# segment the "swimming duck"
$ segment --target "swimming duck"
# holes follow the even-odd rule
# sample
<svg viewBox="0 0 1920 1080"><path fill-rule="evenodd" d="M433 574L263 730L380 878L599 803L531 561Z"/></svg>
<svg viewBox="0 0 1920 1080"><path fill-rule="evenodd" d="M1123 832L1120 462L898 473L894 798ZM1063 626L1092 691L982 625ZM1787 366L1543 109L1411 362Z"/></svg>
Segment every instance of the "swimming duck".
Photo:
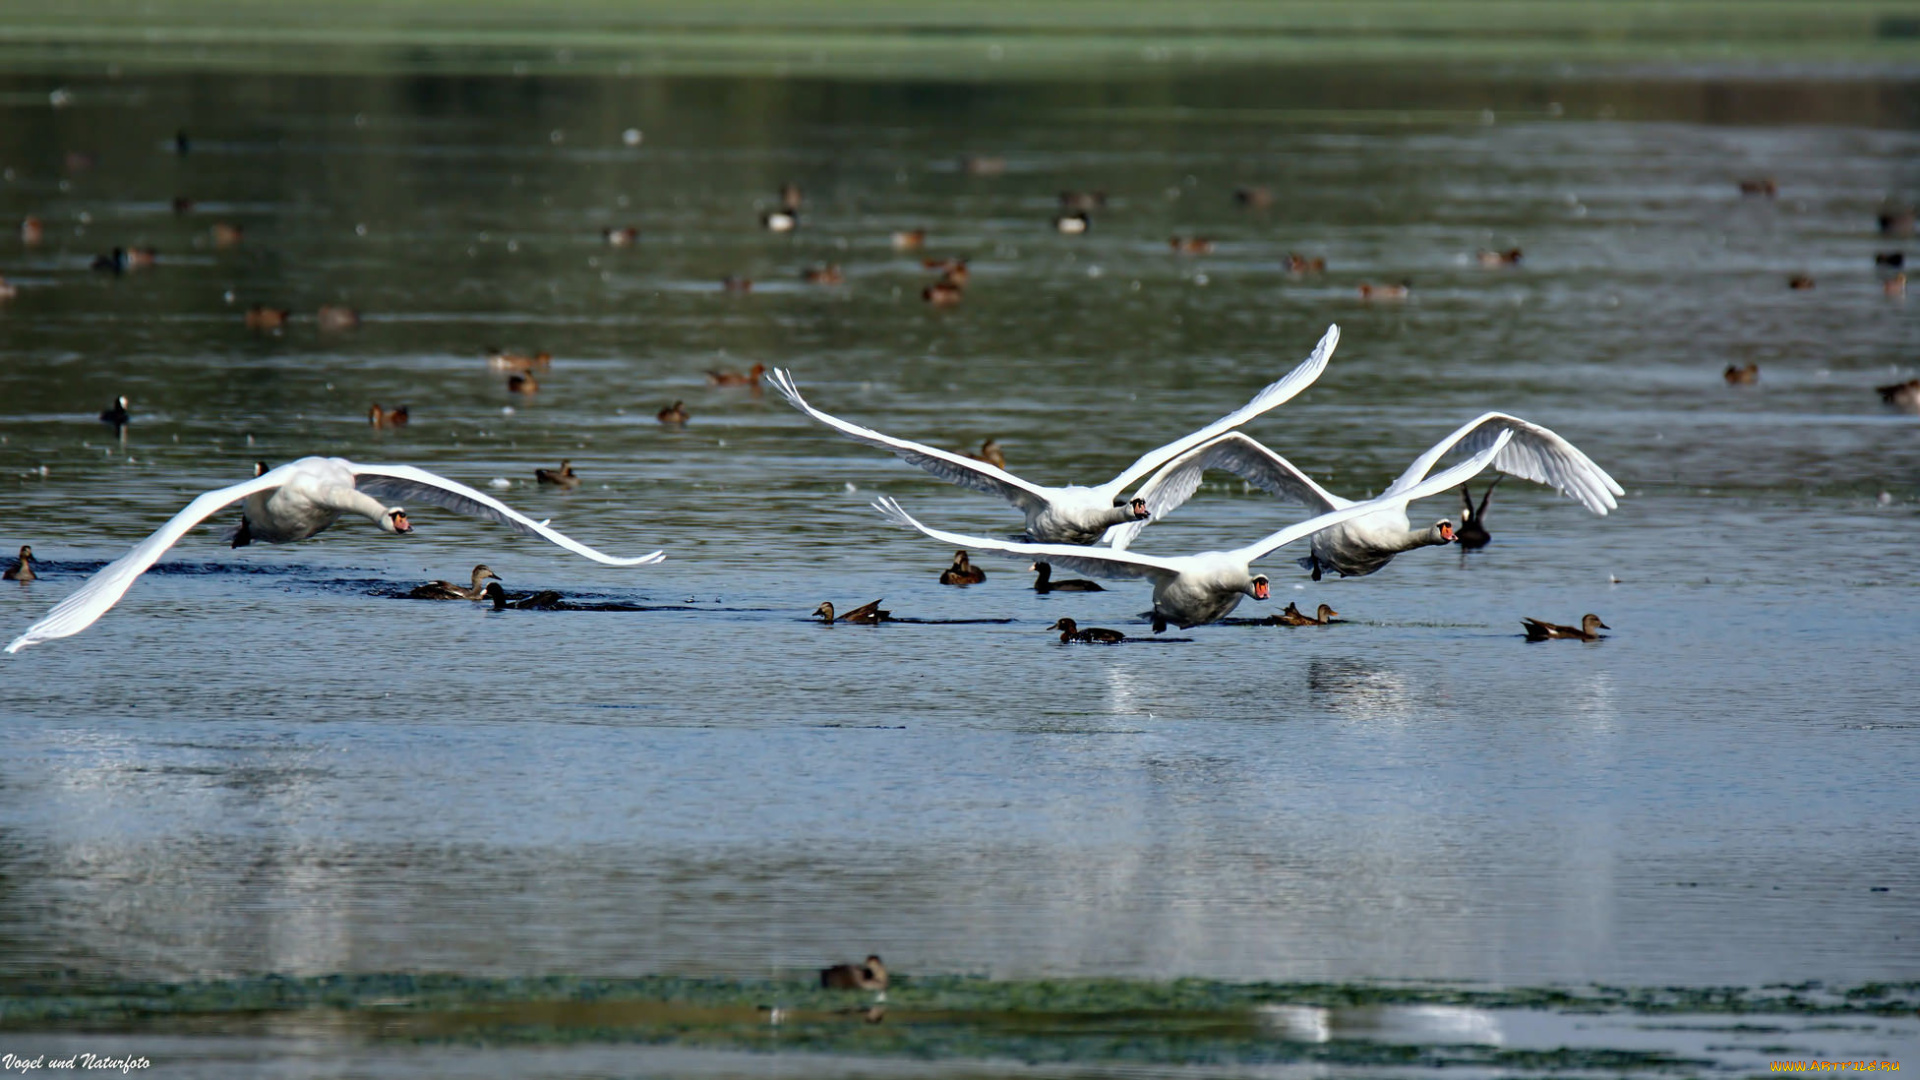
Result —
<svg viewBox="0 0 1920 1080"><path fill-rule="evenodd" d="M965 550L955 551L951 566L941 573L938 580L940 584L963 587L984 582L986 578L985 571L972 565Z"/></svg>
<svg viewBox="0 0 1920 1080"><path fill-rule="evenodd" d="M821 264L805 269L802 274L802 278L805 283L823 285L836 285L844 283L844 276L838 264Z"/></svg>
<svg viewBox="0 0 1920 1080"><path fill-rule="evenodd" d="M711 386L745 386L758 388L767 369L764 363L756 363L746 372L722 370L710 370L706 372L706 381Z"/></svg>
<svg viewBox="0 0 1920 1080"><path fill-rule="evenodd" d="M1104 209L1107 205L1107 194L1103 191L1080 191L1066 190L1059 193L1059 204L1062 211L1069 213L1083 213L1098 209Z"/></svg>
<svg viewBox="0 0 1920 1080"><path fill-rule="evenodd" d="M401 498L491 520L608 565L635 566L655 564L665 558L661 551L633 559L608 556L519 513L488 494L410 465L362 465L338 458L306 457L233 485L204 492L143 541L97 573L6 647L9 654L36 643L80 633L112 608L142 574L198 524L236 502L244 502L244 517L230 541L235 548L256 542L280 544L306 539L334 524L344 514L366 517L388 535L413 532L406 510L381 500Z"/></svg>
<svg viewBox="0 0 1920 1080"><path fill-rule="evenodd" d="M36 216L28 215L21 220L20 227L20 236L22 243L28 246L38 245L44 241L45 229L42 219Z"/></svg>
<svg viewBox="0 0 1920 1080"><path fill-rule="evenodd" d="M1380 570L1397 554L1425 546L1449 544L1454 538L1452 523L1444 517L1429 528L1413 529L1408 521L1406 492L1415 489L1444 456L1457 449L1476 452L1497 441L1507 450L1491 460L1498 471L1554 487L1598 516L1617 508L1616 497L1625 493L1615 480L1584 454L1553 431L1508 414L1490 412L1466 423L1423 453L1372 503L1379 508L1357 521L1339 523L1312 536L1310 554L1299 561L1317 579L1328 569L1344 576L1361 576ZM1159 520L1190 498L1207 468L1221 467L1279 498L1301 504L1316 513L1332 513L1350 504L1318 485L1283 457L1243 433L1230 431L1166 464L1135 493L1147 502L1150 520ZM1115 549L1124 549L1145 525L1129 522L1108 538Z"/></svg>
<svg viewBox="0 0 1920 1080"><path fill-rule="evenodd" d="M603 229L603 237L607 245L614 247L628 247L635 244L638 234L637 228L629 226L627 227L612 227Z"/></svg>
<svg viewBox="0 0 1920 1080"><path fill-rule="evenodd" d="M1904 251L1892 251L1890 252L1879 252L1875 254L1875 266L1893 269L1901 269L1904 265Z"/></svg>
<svg viewBox="0 0 1920 1080"><path fill-rule="evenodd" d="M536 378L529 372L510 374L507 380L507 389L513 393L529 396L536 394L539 388L539 384Z"/></svg>
<svg viewBox="0 0 1920 1080"><path fill-rule="evenodd" d="M0 301L7 300L11 300L17 297L18 291L18 287L6 281L4 277L0 275Z"/></svg>
<svg viewBox="0 0 1920 1080"><path fill-rule="evenodd" d="M485 565L477 565L472 569L472 586L460 586L444 580L436 580L410 590L409 598L432 600L458 600L479 601L486 598L487 589L483 583L490 579L498 580L498 576Z"/></svg>
<svg viewBox="0 0 1920 1080"><path fill-rule="evenodd" d="M357 328L361 323L361 317L357 310L348 305L321 305L317 313L317 322L320 329L328 331L339 331Z"/></svg>
<svg viewBox="0 0 1920 1080"><path fill-rule="evenodd" d="M1324 273L1328 265L1324 257L1314 257L1310 258L1290 251L1286 257L1286 270L1289 274L1300 276L1312 273Z"/></svg>
<svg viewBox="0 0 1920 1080"><path fill-rule="evenodd" d="M797 183L789 181L782 184L779 195L781 208L790 213L797 213L803 202L803 192Z"/></svg>
<svg viewBox="0 0 1920 1080"><path fill-rule="evenodd" d="M753 285L753 279L730 275L722 279L721 285L724 292L743 294L751 292Z"/></svg>
<svg viewBox="0 0 1920 1080"><path fill-rule="evenodd" d="M948 482L1004 499L1025 517L1025 536L1040 543L1092 544L1114 525L1144 519L1149 511L1143 500L1121 498L1124 491L1154 470L1192 448L1249 421L1297 395L1320 376L1340 338L1337 325L1328 329L1311 356L1287 375L1263 388L1246 404L1204 428L1142 455L1120 474L1098 486L1069 485L1053 487L1034 484L997 467L946 450L895 437L837 418L812 406L801 395L789 370L773 369L767 381L797 409L845 437L884 449Z"/></svg>
<svg viewBox="0 0 1920 1080"><path fill-rule="evenodd" d="M217 222L210 226L210 234L216 247L225 249L239 246L242 242L244 237L244 231L242 227L231 223Z"/></svg>
<svg viewBox="0 0 1920 1080"><path fill-rule="evenodd" d="M564 489L572 489L578 487L581 481L572 468L569 460L563 459L557 469L535 468L536 482L540 484L558 486Z"/></svg>
<svg viewBox="0 0 1920 1080"><path fill-rule="evenodd" d="M1920 414L1920 377L1905 382L1876 388L1884 403L1905 412Z"/></svg>
<svg viewBox="0 0 1920 1080"><path fill-rule="evenodd" d="M387 410L375 403L369 407L368 416L370 424L375 429L395 428L407 425L409 421L409 407L404 405L395 409Z"/></svg>
<svg viewBox="0 0 1920 1080"><path fill-rule="evenodd" d="M108 254L95 256L91 264L91 269L118 274L124 273L129 265L129 257L125 249L117 247Z"/></svg>
<svg viewBox="0 0 1920 1080"><path fill-rule="evenodd" d="M880 599L837 616L832 602L822 602L811 615L822 617L823 624L846 623L873 624L891 620L891 612L879 609Z"/></svg>
<svg viewBox="0 0 1920 1080"><path fill-rule="evenodd" d="M1589 642L1601 640L1606 636L1596 633L1597 629L1612 629L1601 621L1599 616L1590 613L1583 616L1580 626L1576 627L1549 623L1531 618L1522 618L1528 642L1558 639L1585 641Z"/></svg>
<svg viewBox="0 0 1920 1080"><path fill-rule="evenodd" d="M1284 611L1269 618L1269 622L1276 625L1301 626L1329 625L1338 616L1338 612L1325 603L1319 604L1315 615L1310 616L1300 611L1295 604L1290 602Z"/></svg>
<svg viewBox="0 0 1920 1080"><path fill-rule="evenodd" d="M996 439L988 438L982 442L978 453L968 452L965 456L971 460L984 462L1004 470L1007 466L1007 462L1001 447Z"/></svg>
<svg viewBox="0 0 1920 1080"><path fill-rule="evenodd" d="M1195 236L1176 236L1170 238L1169 244L1173 253L1180 255L1203 255L1212 254L1215 249L1215 244L1211 239Z"/></svg>
<svg viewBox="0 0 1920 1080"><path fill-rule="evenodd" d="M1491 536L1485 526L1484 515L1493 489L1503 477L1497 475L1483 493L1478 508L1474 506L1469 486L1463 485L1461 491L1463 505L1461 526L1456 531L1456 540L1464 550L1477 550L1490 542Z"/></svg>
<svg viewBox="0 0 1920 1080"><path fill-rule="evenodd" d="M512 354L495 349L490 351L488 362L490 368L497 371L514 372L529 372L535 370L548 370L551 365L551 354L543 350L531 356Z"/></svg>
<svg viewBox="0 0 1920 1080"><path fill-rule="evenodd" d="M483 597L491 601L493 610L567 610L570 606L565 603L561 594L557 591L545 590L511 599L497 581L486 585Z"/></svg>
<svg viewBox="0 0 1920 1080"><path fill-rule="evenodd" d="M172 200L172 211L177 215L190 214L195 208L195 200L186 196L175 196Z"/></svg>
<svg viewBox="0 0 1920 1080"><path fill-rule="evenodd" d="M1777 186L1774 178L1741 179L1738 183L1740 193L1744 196L1774 198L1777 194Z"/></svg>
<svg viewBox="0 0 1920 1080"><path fill-rule="evenodd" d="M682 401L676 399L672 404L658 411L656 418L661 424L677 426L686 424L691 414L686 410Z"/></svg>
<svg viewBox="0 0 1920 1080"><path fill-rule="evenodd" d="M1904 296L1906 292L1907 278L1904 271L1890 276L1882 282L1883 293L1890 297L1899 297Z"/></svg>
<svg viewBox="0 0 1920 1080"><path fill-rule="evenodd" d="M1788 288L1795 291L1807 291L1815 288L1815 280L1809 275L1800 274L1789 277Z"/></svg>
<svg viewBox="0 0 1920 1080"><path fill-rule="evenodd" d="M1758 362L1750 362L1742 366L1728 365L1722 374L1727 385L1751 385L1757 383L1759 374Z"/></svg>
<svg viewBox="0 0 1920 1080"><path fill-rule="evenodd" d="M1915 214L1911 207L1899 204L1889 204L1882 209L1878 216L1878 226L1881 234L1887 236L1906 236L1914 234Z"/></svg>
<svg viewBox="0 0 1920 1080"><path fill-rule="evenodd" d="M1522 260L1523 254L1520 248L1516 247L1505 251L1500 251L1485 249L1479 250L1475 256L1480 266L1490 268L1495 268L1518 265Z"/></svg>
<svg viewBox="0 0 1920 1080"><path fill-rule="evenodd" d="M120 395L107 409L100 411L99 420L112 426L116 434L122 433L130 423L129 400L126 396Z"/></svg>
<svg viewBox="0 0 1920 1080"><path fill-rule="evenodd" d="M1029 568L1037 574L1036 580L1033 586L1034 591L1044 594L1055 591L1070 592L1090 592L1105 591L1104 587L1093 581L1074 579L1055 581L1051 579L1052 568L1050 562L1038 561L1031 564Z"/></svg>
<svg viewBox="0 0 1920 1080"><path fill-rule="evenodd" d="M948 307L960 304L965 294L962 286L944 277L942 279L925 287L922 292L922 300L937 307Z"/></svg>
<svg viewBox="0 0 1920 1080"><path fill-rule="evenodd" d="M917 251L923 249L928 232L925 228L910 230L897 230L891 233L890 239L892 248L897 251Z"/></svg>
<svg viewBox="0 0 1920 1080"><path fill-rule="evenodd" d="M246 328L256 330L279 330L285 327L291 315L290 309L271 308L264 305L254 305L245 311L244 320Z"/></svg>
<svg viewBox="0 0 1920 1080"><path fill-rule="evenodd" d="M820 970L820 983L822 988L883 991L888 988L889 976L879 956L870 954L861 965L839 964Z"/></svg>
<svg viewBox="0 0 1920 1080"><path fill-rule="evenodd" d="M967 260L950 258L948 259L922 259L923 268L940 272L944 281L961 286L968 284L970 274Z"/></svg>
<svg viewBox="0 0 1920 1080"><path fill-rule="evenodd" d="M1362 283L1358 289L1361 299L1369 301L1398 301L1407 299L1410 294L1410 281L1397 284L1387 284L1377 285L1370 283Z"/></svg>
<svg viewBox="0 0 1920 1080"><path fill-rule="evenodd" d="M23 545L19 550L16 564L0 575L0 579L25 582L36 580L37 576L32 566L33 553L30 547Z"/></svg>
<svg viewBox="0 0 1920 1080"><path fill-rule="evenodd" d="M1061 631L1060 642L1066 644L1074 642L1104 644L1118 643L1125 640L1125 634L1111 629L1092 627L1079 629L1074 619L1062 618L1046 629Z"/></svg>
<svg viewBox="0 0 1920 1080"><path fill-rule="evenodd" d="M1089 216L1084 210L1072 213L1059 215L1052 219L1052 226L1056 232L1068 235L1077 235L1086 233L1090 228L1091 221Z"/></svg>
<svg viewBox="0 0 1920 1080"><path fill-rule="evenodd" d="M796 229L799 223L798 215L790 210L777 210L764 212L759 216L763 228L769 232L780 233L787 233Z"/></svg>
<svg viewBox="0 0 1920 1080"><path fill-rule="evenodd" d="M1243 207L1259 209L1270 207L1274 201L1273 193L1269 188L1260 186L1244 186L1236 189L1234 193L1234 199L1237 204Z"/></svg>

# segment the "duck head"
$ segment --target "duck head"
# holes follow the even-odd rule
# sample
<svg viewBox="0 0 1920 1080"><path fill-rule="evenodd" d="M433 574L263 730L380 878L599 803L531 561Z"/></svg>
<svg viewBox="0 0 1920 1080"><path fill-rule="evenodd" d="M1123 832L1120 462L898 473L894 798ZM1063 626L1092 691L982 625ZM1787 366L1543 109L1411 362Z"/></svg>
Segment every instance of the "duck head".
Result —
<svg viewBox="0 0 1920 1080"><path fill-rule="evenodd" d="M1319 621L1324 623L1338 617L1339 613L1333 609L1328 604L1322 603L1318 605L1316 616Z"/></svg>
<svg viewBox="0 0 1920 1080"><path fill-rule="evenodd" d="M1063 617L1046 629L1050 631L1058 630L1070 634L1077 632L1077 624L1074 619Z"/></svg>
<svg viewBox="0 0 1920 1080"><path fill-rule="evenodd" d="M504 610L507 606L507 598L503 588L497 581L488 584L483 594L491 600L494 610Z"/></svg>
<svg viewBox="0 0 1920 1080"><path fill-rule="evenodd" d="M1594 633L1596 629L1612 629L1595 614L1590 613L1583 616L1581 623L1581 628L1583 632L1590 635Z"/></svg>
<svg viewBox="0 0 1920 1080"><path fill-rule="evenodd" d="M489 579L496 581L501 580L498 575L488 567L483 564L474 566L472 574L472 583L475 588L479 587L482 581Z"/></svg>
<svg viewBox="0 0 1920 1080"><path fill-rule="evenodd" d="M835 616L835 612L833 606L830 602L822 602L811 614L811 616L817 616L822 618L824 623L833 623Z"/></svg>
<svg viewBox="0 0 1920 1080"><path fill-rule="evenodd" d="M1263 574L1251 578L1244 592L1257 601L1263 601L1270 598L1270 582L1268 577Z"/></svg>
<svg viewBox="0 0 1920 1080"><path fill-rule="evenodd" d="M379 522L380 528L384 531L397 534L407 534L413 531L412 527L409 522L407 513L403 508L393 507L384 512Z"/></svg>

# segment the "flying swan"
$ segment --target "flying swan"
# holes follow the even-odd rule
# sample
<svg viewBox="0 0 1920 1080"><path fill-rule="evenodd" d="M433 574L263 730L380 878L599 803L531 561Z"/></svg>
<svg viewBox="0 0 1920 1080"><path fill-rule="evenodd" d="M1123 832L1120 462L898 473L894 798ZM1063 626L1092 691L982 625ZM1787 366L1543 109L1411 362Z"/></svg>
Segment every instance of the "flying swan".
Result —
<svg viewBox="0 0 1920 1080"><path fill-rule="evenodd" d="M1599 516L1618 506L1615 497L1625 493L1614 479L1578 449L1551 430L1505 413L1489 412L1460 427L1417 458L1379 497L1380 510L1313 535L1311 553L1299 561L1318 581L1325 570L1356 577L1382 568L1396 554L1423 546L1445 544L1454 540L1452 524L1444 518L1428 529L1412 529L1406 513L1407 503L1419 496L1410 493L1443 456L1457 447L1477 453L1504 432L1512 436L1491 464L1496 471L1553 487ZM1189 500L1207 469L1223 468L1283 500L1296 502L1321 515L1354 505L1351 501L1326 491L1283 457L1245 434L1234 432L1221 436L1168 463L1138 491L1155 521ZM1146 522L1116 526L1111 546L1124 551Z"/></svg>
<svg viewBox="0 0 1920 1080"><path fill-rule="evenodd" d="M1263 601L1270 595L1267 575L1252 575L1249 566L1289 543L1332 526L1377 512L1399 501L1436 494L1465 483L1494 460L1513 435L1503 430L1474 457L1413 485L1406 492L1355 503L1290 526L1249 545L1229 551L1174 557L1149 556L1121 549L1026 543L961 535L929 527L912 518L891 498L875 500L874 507L895 524L915 529L946 544L1023 557L1039 557L1072 571L1113 579L1150 579L1153 583L1153 624L1156 634L1170 624L1183 628L1217 621L1231 612L1245 595Z"/></svg>
<svg viewBox="0 0 1920 1080"><path fill-rule="evenodd" d="M887 435L826 414L810 405L801 395L789 370L775 369L766 378L798 410L847 437L885 449L945 481L1004 499L1026 516L1025 540L1036 543L1088 545L1101 538L1110 527L1146 518L1150 510L1140 498L1121 502L1121 493L1167 461L1270 410L1306 390L1323 372L1341 336L1336 324L1330 327L1309 358L1281 379L1264 388L1244 406L1196 432L1142 456L1118 476L1097 487L1076 486L1050 487L1030 483L996 466L952 452Z"/></svg>
<svg viewBox="0 0 1920 1080"><path fill-rule="evenodd" d="M204 493L128 553L102 569L5 648L9 654L38 643L79 633L107 612L154 562L196 525L234 502L244 500L242 523L231 539L236 547L255 541L278 544L306 539L332 525L343 513L371 519L384 533L412 533L405 509L380 500L420 502L498 522L599 562L619 566L647 565L664 560L663 551L631 559L609 556L530 519L484 493L418 468L402 465L359 465L339 458L305 457L274 469L262 471L246 482Z"/></svg>

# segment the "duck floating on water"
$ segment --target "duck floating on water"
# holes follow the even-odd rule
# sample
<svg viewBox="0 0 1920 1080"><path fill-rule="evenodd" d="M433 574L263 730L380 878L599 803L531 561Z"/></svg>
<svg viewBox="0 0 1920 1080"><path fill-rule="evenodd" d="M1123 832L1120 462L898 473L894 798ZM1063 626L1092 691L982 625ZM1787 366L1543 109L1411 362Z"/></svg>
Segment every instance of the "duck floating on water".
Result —
<svg viewBox="0 0 1920 1080"><path fill-rule="evenodd" d="M1486 546L1492 538L1485 526L1485 512L1493 489L1503 477L1497 475L1485 490L1477 508L1474 504L1469 485L1462 485L1461 492L1463 506L1461 526L1456 530L1456 541L1465 550L1477 550Z"/></svg>
<svg viewBox="0 0 1920 1080"><path fill-rule="evenodd" d="M1504 251L1482 249L1477 252L1476 259L1480 266L1490 268L1497 268L1515 266L1522 262L1523 254L1521 248L1515 247Z"/></svg>
<svg viewBox="0 0 1920 1080"><path fill-rule="evenodd" d="M656 418L660 424L671 426L682 426L689 420L690 414L684 406L684 402L676 399L672 404L657 411Z"/></svg>
<svg viewBox="0 0 1920 1080"><path fill-rule="evenodd" d="M31 547L24 545L19 549L15 565L0 575L0 580L8 580L24 582L30 582L37 579L37 575L32 567L33 555Z"/></svg>
<svg viewBox="0 0 1920 1080"><path fill-rule="evenodd" d="M490 579L497 581L499 576L483 564L474 566L471 576L472 580L471 586L462 586L443 580L436 580L417 587L409 592L409 598L429 600L458 600L479 601L486 598L487 585L482 584Z"/></svg>
<svg viewBox="0 0 1920 1080"><path fill-rule="evenodd" d="M1273 624L1297 627L1304 626L1319 626L1330 625L1340 614L1325 603L1319 604L1315 615L1310 616L1300 611L1294 603L1290 602L1284 611L1270 617L1268 621Z"/></svg>
<svg viewBox="0 0 1920 1080"><path fill-rule="evenodd" d="M775 210L761 213L760 220L762 227L767 231L775 233L786 233L791 232L797 228L800 222L798 214L788 210Z"/></svg>
<svg viewBox="0 0 1920 1080"><path fill-rule="evenodd" d="M526 373L536 370L548 370L551 366L552 357L548 351L540 351L530 356L508 353L494 348L488 355L488 366L495 371Z"/></svg>
<svg viewBox="0 0 1920 1080"><path fill-rule="evenodd" d="M1744 365L1728 365L1722 375L1727 385L1752 385L1757 383L1759 376L1759 367L1757 362L1750 362Z"/></svg>
<svg viewBox="0 0 1920 1080"><path fill-rule="evenodd" d="M1215 249L1215 242L1208 238L1196 236L1177 236L1170 237L1169 244L1172 252L1177 255L1199 256L1212 254Z"/></svg>
<svg viewBox="0 0 1920 1080"><path fill-rule="evenodd" d="M603 239L608 246L615 247L629 247L634 245L638 236L638 228L628 226L626 227L610 227L602 230Z"/></svg>
<svg viewBox="0 0 1920 1080"><path fill-rule="evenodd" d="M244 230L242 226L236 224L223 222L216 222L211 225L209 231L213 242L217 248L228 249L240 246L244 238Z"/></svg>
<svg viewBox="0 0 1920 1080"><path fill-rule="evenodd" d="M885 991L889 984L889 975L879 955L869 955L862 964L838 964L820 970L820 984L823 989Z"/></svg>
<svg viewBox="0 0 1920 1080"><path fill-rule="evenodd" d="M532 396L538 392L540 384L531 372L509 374L506 385L507 391L525 396Z"/></svg>
<svg viewBox="0 0 1920 1080"><path fill-rule="evenodd" d="M1004 470L1008 465L1002 449L997 440L993 438L984 439L978 452L968 452L964 455L971 460L984 462Z"/></svg>
<svg viewBox="0 0 1920 1080"><path fill-rule="evenodd" d="M893 249L897 251L917 251L923 249L929 231L922 228L910 230L897 230L891 233L890 242Z"/></svg>
<svg viewBox="0 0 1920 1080"><path fill-rule="evenodd" d="M496 582L486 585L484 597L492 602L492 610L569 610L572 606L566 603L558 591L547 590L517 597L509 597L501 585Z"/></svg>
<svg viewBox="0 0 1920 1080"><path fill-rule="evenodd" d="M1084 211L1078 211L1059 215L1052 219L1052 226L1056 232L1067 235L1080 235L1089 231L1091 223L1089 215Z"/></svg>
<svg viewBox="0 0 1920 1080"><path fill-rule="evenodd" d="M842 623L873 624L891 620L891 612L879 609L879 605L883 600L876 600L836 616L832 602L823 602L812 612L812 616L820 617L824 624Z"/></svg>
<svg viewBox="0 0 1920 1080"><path fill-rule="evenodd" d="M579 486L581 481L571 466L570 460L563 459L557 469L535 468L535 476L538 484L558 486L570 490Z"/></svg>
<svg viewBox="0 0 1920 1080"><path fill-rule="evenodd" d="M1920 377L1905 382L1876 388L1884 403L1904 412L1920 414Z"/></svg>
<svg viewBox="0 0 1920 1080"><path fill-rule="evenodd" d="M387 429L405 426L410 422L410 407L404 405L395 409L384 409L377 403L372 403L368 411L369 424L376 429Z"/></svg>
<svg viewBox="0 0 1920 1080"><path fill-rule="evenodd" d="M950 307L958 305L964 297L964 290L961 285L947 278L943 278L925 287L921 294L924 301L936 307Z"/></svg>
<svg viewBox="0 0 1920 1080"><path fill-rule="evenodd" d="M1383 284L1363 283L1357 288L1362 301L1405 301L1410 295L1410 282L1402 282L1397 284Z"/></svg>
<svg viewBox="0 0 1920 1080"><path fill-rule="evenodd" d="M360 313L351 306L330 304L320 306L316 315L319 328L325 331L342 331L358 328L362 321Z"/></svg>
<svg viewBox="0 0 1920 1080"><path fill-rule="evenodd" d="M1104 587L1093 581L1078 579L1055 581L1051 579L1052 565L1045 561L1036 561L1028 568L1037 575L1033 588L1036 592L1044 594L1057 591L1062 592L1093 592L1106 591Z"/></svg>
<svg viewBox="0 0 1920 1080"><path fill-rule="evenodd" d="M1576 640L1590 642L1602 640L1605 636L1597 633L1598 629L1612 629L1595 614L1590 613L1583 616L1580 625L1576 627L1550 623L1531 618L1523 618L1522 622L1526 633L1526 638L1529 642L1552 640Z"/></svg>
<svg viewBox="0 0 1920 1080"><path fill-rule="evenodd" d="M986 579L986 571L971 564L968 554L964 549L955 552L951 565L940 574L939 584L963 587L983 583Z"/></svg>
<svg viewBox="0 0 1920 1080"><path fill-rule="evenodd" d="M844 283L844 275L840 267L836 264L819 264L803 270L802 279L805 283L819 285L838 285Z"/></svg>
<svg viewBox="0 0 1920 1080"><path fill-rule="evenodd" d="M110 406L99 413L99 420L113 427L116 435L123 434L130 423L129 399L124 395L119 395Z"/></svg>
<svg viewBox="0 0 1920 1080"><path fill-rule="evenodd" d="M255 305L247 309L244 315L244 322L247 329L266 331L278 331L286 326L291 316L291 310L270 307L265 305Z"/></svg>
<svg viewBox="0 0 1920 1080"><path fill-rule="evenodd" d="M744 386L758 389L767 369L765 364L756 362L747 372L725 370L707 370L705 379L709 385L718 387L729 386Z"/></svg>
<svg viewBox="0 0 1920 1080"><path fill-rule="evenodd" d="M1777 196L1777 183L1772 177L1743 179L1738 182L1739 192L1744 196L1773 198Z"/></svg>
<svg viewBox="0 0 1920 1080"><path fill-rule="evenodd" d="M1062 617L1047 630L1059 630L1061 644L1075 643L1108 644L1118 643L1125 640L1125 635L1121 632L1111 629L1092 627L1080 629L1074 619Z"/></svg>

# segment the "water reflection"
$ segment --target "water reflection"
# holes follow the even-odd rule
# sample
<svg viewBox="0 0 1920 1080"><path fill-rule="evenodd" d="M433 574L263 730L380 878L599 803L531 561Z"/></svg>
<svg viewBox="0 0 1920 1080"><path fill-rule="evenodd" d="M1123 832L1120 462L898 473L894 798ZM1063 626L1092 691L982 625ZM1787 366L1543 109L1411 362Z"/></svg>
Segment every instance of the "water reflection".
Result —
<svg viewBox="0 0 1920 1080"><path fill-rule="evenodd" d="M1417 707L1406 678L1399 673L1356 658L1315 658L1307 663L1307 685L1310 697L1316 704L1340 714L1362 721L1401 722L1411 719Z"/></svg>
<svg viewBox="0 0 1920 1080"><path fill-rule="evenodd" d="M1263 1023L1282 1039L1319 1044L1341 1039L1406 1044L1470 1045L1500 1046L1503 1042L1499 1017L1491 1011L1466 1007L1429 1005L1328 1008L1308 1006L1272 1005L1255 1010Z"/></svg>

